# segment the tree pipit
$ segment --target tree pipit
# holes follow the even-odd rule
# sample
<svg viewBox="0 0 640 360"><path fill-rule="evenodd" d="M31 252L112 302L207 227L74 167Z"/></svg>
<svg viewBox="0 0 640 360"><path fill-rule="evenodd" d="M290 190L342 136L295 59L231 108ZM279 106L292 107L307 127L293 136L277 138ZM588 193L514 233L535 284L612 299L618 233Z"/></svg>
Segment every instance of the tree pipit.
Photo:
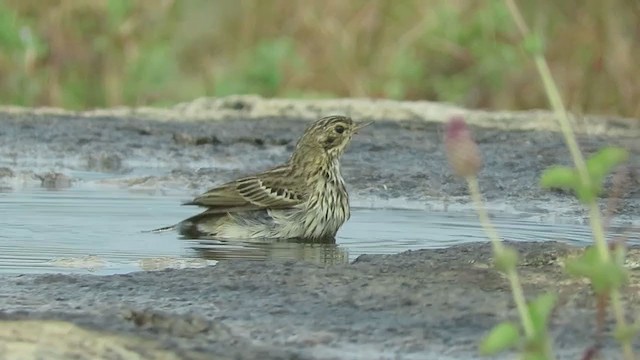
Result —
<svg viewBox="0 0 640 360"><path fill-rule="evenodd" d="M356 124L347 116L326 116L312 123L298 141L292 154L286 163L263 172L235 180L210 189L184 205L194 205L207 208L203 212L172 226L151 230L157 232L176 230L186 238L208 238L224 240L237 239L295 239L309 241L333 240L338 230L350 217L349 198L340 169L340 159L355 133L368 124Z"/></svg>

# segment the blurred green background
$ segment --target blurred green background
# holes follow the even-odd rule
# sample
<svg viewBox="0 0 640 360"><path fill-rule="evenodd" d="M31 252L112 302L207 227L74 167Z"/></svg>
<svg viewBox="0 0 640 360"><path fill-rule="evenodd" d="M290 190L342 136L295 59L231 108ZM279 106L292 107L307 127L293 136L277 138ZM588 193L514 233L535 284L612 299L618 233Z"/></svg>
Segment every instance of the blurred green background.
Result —
<svg viewBox="0 0 640 360"><path fill-rule="evenodd" d="M326 97L361 97L445 101L475 108L496 109L548 108L539 78L502 0L160 0L150 1L106 0L0 0L0 103L30 106L53 106L77 109L123 105L167 105L204 96L222 96L232 94L258 94L269 97L315 98ZM547 57L570 110L579 113L596 113L640 117L640 65L640 0L519 0L519 5L530 25L545 36Z"/></svg>

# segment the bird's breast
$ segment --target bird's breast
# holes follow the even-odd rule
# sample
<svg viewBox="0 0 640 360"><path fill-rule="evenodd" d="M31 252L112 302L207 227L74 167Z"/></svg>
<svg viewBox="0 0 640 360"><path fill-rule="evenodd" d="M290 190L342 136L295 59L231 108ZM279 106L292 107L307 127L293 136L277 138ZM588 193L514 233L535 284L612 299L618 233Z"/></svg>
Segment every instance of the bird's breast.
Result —
<svg viewBox="0 0 640 360"><path fill-rule="evenodd" d="M322 174L313 182L311 194L307 203L307 214L304 221L307 234L311 237L334 237L338 230L350 216L350 210L348 194L342 177L338 169L337 170Z"/></svg>

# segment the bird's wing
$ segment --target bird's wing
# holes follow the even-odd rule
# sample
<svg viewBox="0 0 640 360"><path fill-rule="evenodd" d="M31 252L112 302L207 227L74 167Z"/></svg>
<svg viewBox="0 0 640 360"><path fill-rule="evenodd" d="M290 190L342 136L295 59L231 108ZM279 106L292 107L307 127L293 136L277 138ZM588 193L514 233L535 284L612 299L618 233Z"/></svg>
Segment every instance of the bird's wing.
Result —
<svg viewBox="0 0 640 360"><path fill-rule="evenodd" d="M290 171L289 167L279 167L257 175L247 177L215 187L197 197L185 205L196 205L210 208L206 212L233 212L247 210L253 210L265 208L287 208L301 203L304 199L303 188L297 184L296 178L288 176Z"/></svg>

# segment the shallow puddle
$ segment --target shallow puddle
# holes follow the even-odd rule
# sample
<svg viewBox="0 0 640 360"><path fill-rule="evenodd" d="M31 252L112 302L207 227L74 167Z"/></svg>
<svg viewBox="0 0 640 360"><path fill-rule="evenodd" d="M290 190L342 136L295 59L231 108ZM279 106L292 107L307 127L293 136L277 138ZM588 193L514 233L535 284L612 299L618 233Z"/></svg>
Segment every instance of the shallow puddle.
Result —
<svg viewBox="0 0 640 360"><path fill-rule="evenodd" d="M161 195L85 185L60 190L50 190L39 188L23 188L19 190L0 193L0 273L35 273L50 272L107 274L181 267L203 266L222 259L239 258L260 260L269 258L302 259L318 263L342 263L350 261L362 254L388 254L417 249L445 247L461 243L486 240L474 214L470 212L438 212L419 210L381 209L354 207L351 218L339 233L336 244L305 244L282 242L226 243L198 240L182 240L173 232L157 234L142 231L172 224L197 212L198 208L179 206L181 202L190 198L189 194L175 195ZM585 244L591 241L588 226L561 219L540 221L540 217L522 217L498 215L493 218L503 239L522 241L542 241L555 240ZM612 228L612 235L623 230Z"/></svg>

